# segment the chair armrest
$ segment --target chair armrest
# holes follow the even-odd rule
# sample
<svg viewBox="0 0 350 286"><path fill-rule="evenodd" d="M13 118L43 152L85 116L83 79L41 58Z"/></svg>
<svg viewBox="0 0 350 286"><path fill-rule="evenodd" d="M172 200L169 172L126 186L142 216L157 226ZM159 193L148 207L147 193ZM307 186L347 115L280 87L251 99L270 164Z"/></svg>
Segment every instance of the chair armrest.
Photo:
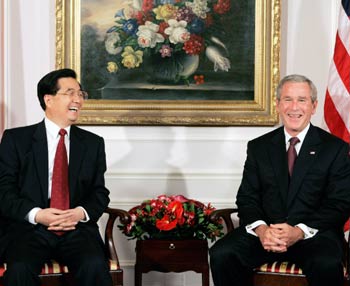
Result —
<svg viewBox="0 0 350 286"><path fill-rule="evenodd" d="M110 259L117 261L118 266L119 262L117 254L113 237L113 230L114 224L117 218L119 217L120 222L123 224L127 224L131 221L131 217L127 211L121 209L111 208L108 207L104 212L108 214L108 218L105 231L105 245Z"/></svg>
<svg viewBox="0 0 350 286"><path fill-rule="evenodd" d="M232 212L233 213L237 213L238 211L238 209L234 208L227 208L225 209L218 209L212 212L210 216L210 220L213 221L218 221L221 217L224 221L227 229L227 232L233 231L234 227L231 217Z"/></svg>

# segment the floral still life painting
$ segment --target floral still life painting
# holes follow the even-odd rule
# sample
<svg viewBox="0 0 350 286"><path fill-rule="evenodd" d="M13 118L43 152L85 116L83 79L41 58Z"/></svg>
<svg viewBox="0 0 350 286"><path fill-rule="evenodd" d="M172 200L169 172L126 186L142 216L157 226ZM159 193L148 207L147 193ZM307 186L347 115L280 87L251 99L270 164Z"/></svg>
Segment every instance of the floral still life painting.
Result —
<svg viewBox="0 0 350 286"><path fill-rule="evenodd" d="M204 55L212 62L214 71L228 71L230 67L230 61L227 57L228 51L224 43L216 36L220 34L220 17L224 17L231 9L231 0L219 0L215 1L205 0L192 0L188 1L180 0L134 0L125 8L115 13L115 23L107 32L107 37L105 43L107 52L114 56L114 61L108 62L107 70L113 74L120 69L134 69L146 64L150 76L149 81L156 83L170 83L184 82L188 84L190 76L195 73L199 65L200 58ZM200 85L200 80L195 82Z"/></svg>
<svg viewBox="0 0 350 286"><path fill-rule="evenodd" d="M223 236L223 226L221 221L215 222L210 221L210 215L215 208L210 204L206 205L198 201L187 198L181 195L171 196L161 195L156 198L145 201L129 210L131 217L131 223L118 226L125 235L131 239L145 240L152 239L197 239L202 240L209 239L214 242L217 237Z"/></svg>
<svg viewBox="0 0 350 286"><path fill-rule="evenodd" d="M89 93L91 99L146 100L254 100L255 34L255 0L239 1L233 0L81 0L81 83Z"/></svg>

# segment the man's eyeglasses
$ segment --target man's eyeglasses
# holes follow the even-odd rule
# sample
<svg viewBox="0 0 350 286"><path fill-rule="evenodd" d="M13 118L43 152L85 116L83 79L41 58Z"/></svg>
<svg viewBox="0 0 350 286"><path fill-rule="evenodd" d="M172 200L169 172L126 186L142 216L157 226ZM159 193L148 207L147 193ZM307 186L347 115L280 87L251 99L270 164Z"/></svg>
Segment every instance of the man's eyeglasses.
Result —
<svg viewBox="0 0 350 286"><path fill-rule="evenodd" d="M86 91L78 90L80 91L72 90L67 90L67 91L63 93L64 92L60 93L58 92L55 94L59 94L69 96L71 98L72 98L77 94L80 98L84 100L88 99L88 93Z"/></svg>

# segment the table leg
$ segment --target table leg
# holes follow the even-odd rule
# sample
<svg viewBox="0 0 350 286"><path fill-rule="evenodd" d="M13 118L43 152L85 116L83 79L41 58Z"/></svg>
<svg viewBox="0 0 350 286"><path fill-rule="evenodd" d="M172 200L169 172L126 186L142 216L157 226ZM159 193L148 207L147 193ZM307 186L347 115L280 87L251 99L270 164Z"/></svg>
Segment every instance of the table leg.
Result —
<svg viewBox="0 0 350 286"><path fill-rule="evenodd" d="M142 286L142 274L141 270L139 266L135 265L135 276L134 274L135 282L135 286Z"/></svg>
<svg viewBox="0 0 350 286"><path fill-rule="evenodd" d="M209 286L209 269L207 269L203 271L202 274L202 286Z"/></svg>

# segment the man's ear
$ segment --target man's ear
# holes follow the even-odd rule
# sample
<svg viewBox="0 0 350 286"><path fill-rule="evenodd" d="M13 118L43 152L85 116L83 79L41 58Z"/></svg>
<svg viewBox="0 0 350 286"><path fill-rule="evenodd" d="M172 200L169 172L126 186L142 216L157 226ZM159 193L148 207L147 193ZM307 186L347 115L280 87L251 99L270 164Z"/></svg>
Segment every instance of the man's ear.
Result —
<svg viewBox="0 0 350 286"><path fill-rule="evenodd" d="M275 104L276 112L279 113L279 105L280 101L276 98L275 100Z"/></svg>
<svg viewBox="0 0 350 286"><path fill-rule="evenodd" d="M49 106L50 105L52 100L52 96L51 96L47 94L45 94L43 98L46 106Z"/></svg>

